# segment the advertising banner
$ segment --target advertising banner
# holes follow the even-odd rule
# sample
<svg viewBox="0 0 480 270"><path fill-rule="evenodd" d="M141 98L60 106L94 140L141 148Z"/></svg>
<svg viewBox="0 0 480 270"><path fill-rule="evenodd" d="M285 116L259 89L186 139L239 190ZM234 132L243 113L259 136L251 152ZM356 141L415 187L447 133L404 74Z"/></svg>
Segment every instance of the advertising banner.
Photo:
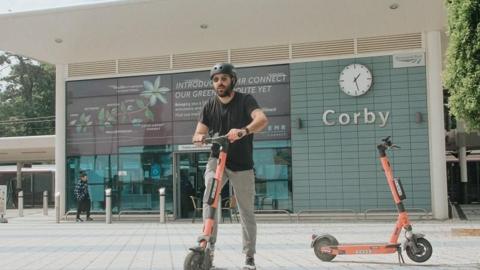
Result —
<svg viewBox="0 0 480 270"><path fill-rule="evenodd" d="M67 155L80 155L117 153L120 146L132 146L172 144L189 144L201 110L206 102L215 95L209 76L209 71L200 71L174 74L141 76L110 79L76 81L67 83ZM290 139L290 100L289 65L269 66L243 68L237 69L238 79L235 91L253 95L268 117L270 124L264 132L255 136L256 140Z"/></svg>
<svg viewBox="0 0 480 270"><path fill-rule="evenodd" d="M70 99L77 98L87 97L108 96L116 95L117 81L116 77L111 79L103 79L87 80L67 82L66 84L67 100L67 104Z"/></svg>

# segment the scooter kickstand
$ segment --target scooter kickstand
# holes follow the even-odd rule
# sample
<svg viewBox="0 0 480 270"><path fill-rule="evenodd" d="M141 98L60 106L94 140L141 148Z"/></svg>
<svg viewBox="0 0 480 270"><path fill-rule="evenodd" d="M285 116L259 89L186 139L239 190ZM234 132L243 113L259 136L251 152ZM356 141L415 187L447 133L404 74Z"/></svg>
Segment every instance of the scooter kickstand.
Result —
<svg viewBox="0 0 480 270"><path fill-rule="evenodd" d="M399 265L401 265L405 263L404 259L402 254L401 247L398 247L397 250L398 257L399 263Z"/></svg>

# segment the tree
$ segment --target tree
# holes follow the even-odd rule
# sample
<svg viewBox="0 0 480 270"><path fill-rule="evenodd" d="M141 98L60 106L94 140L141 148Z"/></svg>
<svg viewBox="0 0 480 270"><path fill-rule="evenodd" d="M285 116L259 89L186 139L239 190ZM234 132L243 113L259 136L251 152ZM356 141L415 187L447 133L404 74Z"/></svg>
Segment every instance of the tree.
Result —
<svg viewBox="0 0 480 270"><path fill-rule="evenodd" d="M0 137L15 136L24 136L54 134L55 98L55 70L54 66L9 53L5 53L0 56L0 66L5 65L10 65L10 73L3 78L5 85L5 89L0 89Z"/></svg>
<svg viewBox="0 0 480 270"><path fill-rule="evenodd" d="M465 123L467 130L480 130L480 0L447 0L446 4L448 12L448 23L449 45L447 49L447 60L446 69L444 75L444 81L446 88L450 91L449 105L451 113L458 119L462 119Z"/></svg>

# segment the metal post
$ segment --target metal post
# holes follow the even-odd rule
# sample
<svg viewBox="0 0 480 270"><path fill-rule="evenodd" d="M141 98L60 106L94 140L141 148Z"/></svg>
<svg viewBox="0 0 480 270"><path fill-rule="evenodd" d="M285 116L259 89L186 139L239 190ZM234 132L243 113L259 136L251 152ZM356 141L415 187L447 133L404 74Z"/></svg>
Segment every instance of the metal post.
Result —
<svg viewBox="0 0 480 270"><path fill-rule="evenodd" d="M21 162L17 162L17 166L16 183L16 189L18 190L22 189L22 174L21 169L22 171L23 163Z"/></svg>
<svg viewBox="0 0 480 270"><path fill-rule="evenodd" d="M48 191L44 191L43 194L43 214L44 216L48 216Z"/></svg>
<svg viewBox="0 0 480 270"><path fill-rule="evenodd" d="M112 222L112 212L111 195L111 188L109 188L105 190L106 200L106 210L105 208L106 214L106 224L111 224Z"/></svg>
<svg viewBox="0 0 480 270"><path fill-rule="evenodd" d="M60 195L61 197L60 192L56 192L55 195L55 211L56 219L56 223L60 223Z"/></svg>
<svg viewBox="0 0 480 270"><path fill-rule="evenodd" d="M6 207L8 199L7 196L7 186L5 185L0 185L0 223L8 223L8 221L5 217L4 219L4 215L6 215Z"/></svg>
<svg viewBox="0 0 480 270"><path fill-rule="evenodd" d="M23 191L19 191L18 194L18 213L19 217L23 217L24 216L23 213Z"/></svg>
<svg viewBox="0 0 480 270"><path fill-rule="evenodd" d="M160 203L160 223L165 223L165 189L164 187L159 189Z"/></svg>

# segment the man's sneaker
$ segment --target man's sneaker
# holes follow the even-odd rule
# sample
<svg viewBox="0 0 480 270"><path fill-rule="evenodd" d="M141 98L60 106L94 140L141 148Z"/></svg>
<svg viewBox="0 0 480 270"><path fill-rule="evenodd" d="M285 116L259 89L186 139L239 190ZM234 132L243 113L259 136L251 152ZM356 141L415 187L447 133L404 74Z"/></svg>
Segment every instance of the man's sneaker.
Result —
<svg viewBox="0 0 480 270"><path fill-rule="evenodd" d="M76 218L76 222L82 222L84 221L80 218Z"/></svg>
<svg viewBox="0 0 480 270"><path fill-rule="evenodd" d="M214 264L213 266L214 258L214 250L210 250L210 258L211 266L210 270L213 269L215 269Z"/></svg>
<svg viewBox="0 0 480 270"><path fill-rule="evenodd" d="M254 257L251 257L247 256L245 261L245 265L243 267L244 270L255 270L256 268L254 260Z"/></svg>
<svg viewBox="0 0 480 270"><path fill-rule="evenodd" d="M93 221L93 218L89 217L88 218L87 216L86 221Z"/></svg>

